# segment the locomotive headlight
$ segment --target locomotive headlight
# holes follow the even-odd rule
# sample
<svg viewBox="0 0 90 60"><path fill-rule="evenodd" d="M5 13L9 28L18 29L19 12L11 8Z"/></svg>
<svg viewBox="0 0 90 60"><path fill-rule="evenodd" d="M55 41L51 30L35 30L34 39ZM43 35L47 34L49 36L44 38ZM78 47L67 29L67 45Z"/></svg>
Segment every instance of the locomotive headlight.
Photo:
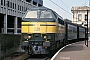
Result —
<svg viewBox="0 0 90 60"><path fill-rule="evenodd" d="M28 39L32 38L30 37L32 36L28 36Z"/></svg>
<svg viewBox="0 0 90 60"><path fill-rule="evenodd" d="M46 36L43 37L46 39Z"/></svg>
<svg viewBox="0 0 90 60"><path fill-rule="evenodd" d="M24 39L30 39L32 37L27 35L26 35L25 34Z"/></svg>

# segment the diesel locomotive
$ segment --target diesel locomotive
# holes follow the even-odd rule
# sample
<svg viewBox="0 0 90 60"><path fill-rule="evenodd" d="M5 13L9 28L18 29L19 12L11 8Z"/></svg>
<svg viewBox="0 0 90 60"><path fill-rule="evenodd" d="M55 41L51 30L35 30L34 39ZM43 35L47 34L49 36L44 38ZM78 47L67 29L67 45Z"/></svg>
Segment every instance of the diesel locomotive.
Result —
<svg viewBox="0 0 90 60"><path fill-rule="evenodd" d="M76 39L85 38L85 30L86 28L76 25L71 23L71 24L64 21L63 18L54 11L46 7L32 7L31 9L27 10L27 11L23 17L22 19L21 26L21 35L22 45L22 49L26 51L24 52L28 52L28 54L47 54L52 50L54 50L58 48L62 45L65 44L65 41Z"/></svg>

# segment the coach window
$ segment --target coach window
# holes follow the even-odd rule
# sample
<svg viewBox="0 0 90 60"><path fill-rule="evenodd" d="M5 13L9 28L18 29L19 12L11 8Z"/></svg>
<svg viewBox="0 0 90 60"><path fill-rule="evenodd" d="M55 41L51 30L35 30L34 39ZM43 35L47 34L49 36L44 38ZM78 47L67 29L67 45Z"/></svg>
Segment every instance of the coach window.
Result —
<svg viewBox="0 0 90 60"><path fill-rule="evenodd" d="M77 32L77 28L75 28L75 34Z"/></svg>
<svg viewBox="0 0 90 60"><path fill-rule="evenodd" d="M82 14L78 14L78 21L81 21L82 19Z"/></svg>
<svg viewBox="0 0 90 60"><path fill-rule="evenodd" d="M69 32L72 32L73 31L73 27L71 26L69 26Z"/></svg>

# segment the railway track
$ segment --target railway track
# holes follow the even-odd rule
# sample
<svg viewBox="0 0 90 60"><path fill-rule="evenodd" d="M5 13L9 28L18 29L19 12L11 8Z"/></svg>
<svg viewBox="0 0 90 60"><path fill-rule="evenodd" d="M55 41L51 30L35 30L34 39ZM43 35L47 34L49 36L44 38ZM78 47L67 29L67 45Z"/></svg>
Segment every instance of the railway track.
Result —
<svg viewBox="0 0 90 60"><path fill-rule="evenodd" d="M14 53L10 55L1 59L2 60L50 60L50 58L46 57L45 56L47 55L40 56L42 55L32 55L32 56L25 53Z"/></svg>
<svg viewBox="0 0 90 60"><path fill-rule="evenodd" d="M34 55L30 56L29 54L29 56L23 59L24 60L50 60L50 57L46 57L46 55L41 55L43 56L39 55Z"/></svg>
<svg viewBox="0 0 90 60"><path fill-rule="evenodd" d="M49 59L38 59L32 58L34 59L26 59L29 60L51 60Z"/></svg>
<svg viewBox="0 0 90 60"><path fill-rule="evenodd" d="M50 58L45 57L47 58L31 58L29 57L22 60L50 60Z"/></svg>
<svg viewBox="0 0 90 60"><path fill-rule="evenodd" d="M62 46L56 50L52 51L47 55L35 55L29 56L26 58L22 60L51 60L51 59L56 52L61 48L64 46Z"/></svg>
<svg viewBox="0 0 90 60"><path fill-rule="evenodd" d="M18 53L14 53L1 59L0 60L22 60L28 56L28 54L22 53L16 52Z"/></svg>
<svg viewBox="0 0 90 60"><path fill-rule="evenodd" d="M55 50L56 51L52 54L51 54L50 58L49 56L45 58L32 58L28 57L28 58L24 60L51 60L52 56L60 49L65 46L69 44L76 43L74 42L79 42L79 40L75 40L77 41L68 41L70 42L66 44L61 46L59 49ZM51 53L52 53L52 52L51 51Z"/></svg>
<svg viewBox="0 0 90 60"><path fill-rule="evenodd" d="M55 53L61 48L63 47L62 45L59 49L54 51L48 54L52 54L50 55L42 55L44 56L40 55L35 55L37 56L33 55L31 56L26 53L17 53L19 52L9 55L11 56L5 57L1 60L50 60ZM67 44L75 43L77 41L70 41L71 42Z"/></svg>

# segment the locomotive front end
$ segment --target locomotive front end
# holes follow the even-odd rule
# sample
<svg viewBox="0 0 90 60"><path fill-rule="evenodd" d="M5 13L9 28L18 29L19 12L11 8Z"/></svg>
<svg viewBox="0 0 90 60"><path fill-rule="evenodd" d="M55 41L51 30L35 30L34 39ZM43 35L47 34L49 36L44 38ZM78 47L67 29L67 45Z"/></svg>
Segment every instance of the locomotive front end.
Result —
<svg viewBox="0 0 90 60"><path fill-rule="evenodd" d="M51 46L53 49L52 45L55 38L55 34L54 33L56 30L55 22L29 22L27 23L36 24L33 26L27 26L27 27L26 29L26 25L25 27L23 23L22 24L22 32L26 32L24 33L22 33L22 39L23 43L21 44L23 44L23 48L24 50L29 52L29 54L48 54L51 49ZM27 29L28 31L25 30Z"/></svg>
<svg viewBox="0 0 90 60"><path fill-rule="evenodd" d="M22 23L21 27L22 25L21 29L22 37L21 36L22 44L22 49L26 52L28 52L28 54L47 54L51 51L49 50L53 50L55 48L54 44L55 36L56 28L56 24L55 19L52 18L52 14L50 10L46 10L42 8L41 10L36 8L35 9L29 10L26 14L24 18L23 17L22 21L21 25Z"/></svg>

